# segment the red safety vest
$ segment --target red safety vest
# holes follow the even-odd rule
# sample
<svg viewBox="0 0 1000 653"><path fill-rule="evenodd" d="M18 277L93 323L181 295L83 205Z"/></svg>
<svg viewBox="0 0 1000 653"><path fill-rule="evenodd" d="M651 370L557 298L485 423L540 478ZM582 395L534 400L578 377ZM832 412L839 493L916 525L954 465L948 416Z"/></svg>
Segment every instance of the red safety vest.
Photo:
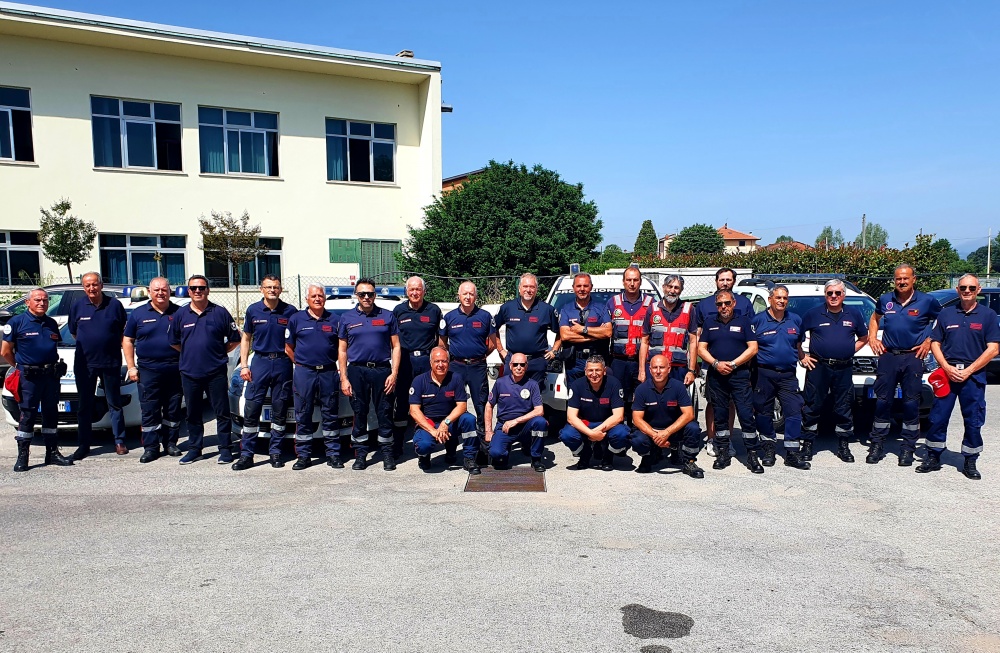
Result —
<svg viewBox="0 0 1000 653"><path fill-rule="evenodd" d="M614 296L613 302L614 308L612 315L613 332L612 337L612 351L613 355L632 357L637 356L642 336L642 328L647 313L654 300L650 295L645 295L639 309L630 316L623 304L622 293Z"/></svg>
<svg viewBox="0 0 1000 653"><path fill-rule="evenodd" d="M669 321L667 315L663 310L663 305L659 302L653 307L650 318L649 351L647 361L655 355L662 354L670 357L672 365L679 366L687 365L686 341L691 318L692 306L691 302L684 302L681 312L673 322Z"/></svg>

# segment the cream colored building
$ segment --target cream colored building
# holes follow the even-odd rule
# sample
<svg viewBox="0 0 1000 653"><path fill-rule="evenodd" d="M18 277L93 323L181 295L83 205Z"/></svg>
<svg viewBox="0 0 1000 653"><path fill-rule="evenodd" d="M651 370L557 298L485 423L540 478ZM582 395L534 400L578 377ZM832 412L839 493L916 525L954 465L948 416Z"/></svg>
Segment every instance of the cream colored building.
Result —
<svg viewBox="0 0 1000 653"><path fill-rule="evenodd" d="M193 273L205 273L219 287L232 285L232 269L207 262L200 245L198 218L214 211L249 212L270 252L244 268L240 281L254 285L262 274L278 271L286 280L297 275L349 280L351 276L390 273L408 225L419 225L423 208L441 191L441 76L438 62L274 41L0 2L0 285L17 282L19 269L65 281L66 270L41 256L36 243L40 208L67 196L73 203L73 214L94 222L100 234L89 261L74 266L74 273L98 268L110 282L142 283L159 270L177 284Z"/></svg>

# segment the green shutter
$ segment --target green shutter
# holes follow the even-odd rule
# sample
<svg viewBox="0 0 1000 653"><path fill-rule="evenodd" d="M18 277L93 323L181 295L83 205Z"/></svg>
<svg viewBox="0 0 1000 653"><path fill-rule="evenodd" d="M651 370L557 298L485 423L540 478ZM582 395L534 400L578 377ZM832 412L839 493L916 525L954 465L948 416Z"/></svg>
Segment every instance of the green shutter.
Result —
<svg viewBox="0 0 1000 653"><path fill-rule="evenodd" d="M361 276L374 278L378 284L397 284L402 283L394 253L401 251L401 241L361 240Z"/></svg>
<svg viewBox="0 0 1000 653"><path fill-rule="evenodd" d="M330 263L359 263L361 258L360 249L360 241L356 239L329 239Z"/></svg>

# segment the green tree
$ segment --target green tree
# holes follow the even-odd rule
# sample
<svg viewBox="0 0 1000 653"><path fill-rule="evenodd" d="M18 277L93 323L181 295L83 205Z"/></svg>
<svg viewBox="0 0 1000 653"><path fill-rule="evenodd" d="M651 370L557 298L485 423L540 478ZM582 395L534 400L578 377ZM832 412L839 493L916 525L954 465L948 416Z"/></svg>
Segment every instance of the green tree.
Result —
<svg viewBox="0 0 1000 653"><path fill-rule="evenodd" d="M601 223L596 204L585 199L582 184L572 184L562 180L558 173L537 165L529 169L524 164L490 162L486 168L459 188L442 196L425 208L423 225L408 227L409 235L399 259L403 270L427 276L430 300L450 300L462 279L499 275L530 271L542 278L566 273L570 263L587 261L600 240ZM516 289L516 277L508 280L504 292L511 297Z"/></svg>
<svg viewBox="0 0 1000 653"><path fill-rule="evenodd" d="M706 253L713 254L722 253L725 249L725 243L719 231L707 224L696 223L681 230L669 243L669 253L677 255Z"/></svg>
<svg viewBox="0 0 1000 653"><path fill-rule="evenodd" d="M51 209L40 208L41 216L38 237L45 257L58 264L66 266L69 282L73 282L71 264L82 262L89 259L97 233L94 223L69 214L72 204L68 198L63 198L51 205Z"/></svg>
<svg viewBox="0 0 1000 653"><path fill-rule="evenodd" d="M609 269L624 268L630 265L632 261L632 256L622 250L620 246L613 244L609 244L596 256L592 258L581 266L581 269L592 274L602 274Z"/></svg>
<svg viewBox="0 0 1000 653"><path fill-rule="evenodd" d="M204 251L206 258L215 261L230 264L233 270L236 293L235 317L240 315L239 285L251 281L240 279L240 268L242 264L253 261L260 255L267 251L267 247L260 244L259 240L261 229L259 224L249 225L250 217L246 211L238 218L233 217L231 213L211 211L211 218L202 216L198 219L202 241L199 247Z"/></svg>
<svg viewBox="0 0 1000 653"><path fill-rule="evenodd" d="M888 234L885 229L876 223L872 222L866 224L864 232L858 234L854 241L855 247L861 247L864 241L864 248L879 248L888 245Z"/></svg>
<svg viewBox="0 0 1000 653"><path fill-rule="evenodd" d="M838 248L845 243L840 229L835 230L830 226L825 226L815 240L815 247L818 249L829 249Z"/></svg>
<svg viewBox="0 0 1000 653"><path fill-rule="evenodd" d="M775 240L775 243L777 243L794 242L794 238L788 235L781 235Z"/></svg>
<svg viewBox="0 0 1000 653"><path fill-rule="evenodd" d="M642 225L635 242L633 251L635 257L654 255L658 252L658 238L651 220L645 220Z"/></svg>

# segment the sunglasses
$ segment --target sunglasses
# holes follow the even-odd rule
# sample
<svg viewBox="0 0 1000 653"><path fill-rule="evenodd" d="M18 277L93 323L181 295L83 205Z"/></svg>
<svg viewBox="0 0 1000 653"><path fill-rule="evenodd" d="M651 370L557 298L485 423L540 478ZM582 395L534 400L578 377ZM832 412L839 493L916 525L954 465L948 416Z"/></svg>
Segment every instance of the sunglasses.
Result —
<svg viewBox="0 0 1000 653"><path fill-rule="evenodd" d="M206 286L188 286L189 292L204 292L206 291L208 287Z"/></svg>
<svg viewBox="0 0 1000 653"><path fill-rule="evenodd" d="M730 306L735 302L731 301L719 301L714 304L718 307L723 306Z"/></svg>
<svg viewBox="0 0 1000 653"><path fill-rule="evenodd" d="M827 291L825 296L840 296L844 294L843 291Z"/></svg>
<svg viewBox="0 0 1000 653"><path fill-rule="evenodd" d="M959 287L958 285L958 290L964 292L974 291L978 290L978 286L968 285L960 285Z"/></svg>
<svg viewBox="0 0 1000 653"><path fill-rule="evenodd" d="M371 291L360 291L356 293L356 295L361 298L371 298L375 297L375 292Z"/></svg>
<svg viewBox="0 0 1000 653"><path fill-rule="evenodd" d="M527 363L515 362L517 363L512 363L510 364L512 368L515 367L526 367Z"/></svg>

